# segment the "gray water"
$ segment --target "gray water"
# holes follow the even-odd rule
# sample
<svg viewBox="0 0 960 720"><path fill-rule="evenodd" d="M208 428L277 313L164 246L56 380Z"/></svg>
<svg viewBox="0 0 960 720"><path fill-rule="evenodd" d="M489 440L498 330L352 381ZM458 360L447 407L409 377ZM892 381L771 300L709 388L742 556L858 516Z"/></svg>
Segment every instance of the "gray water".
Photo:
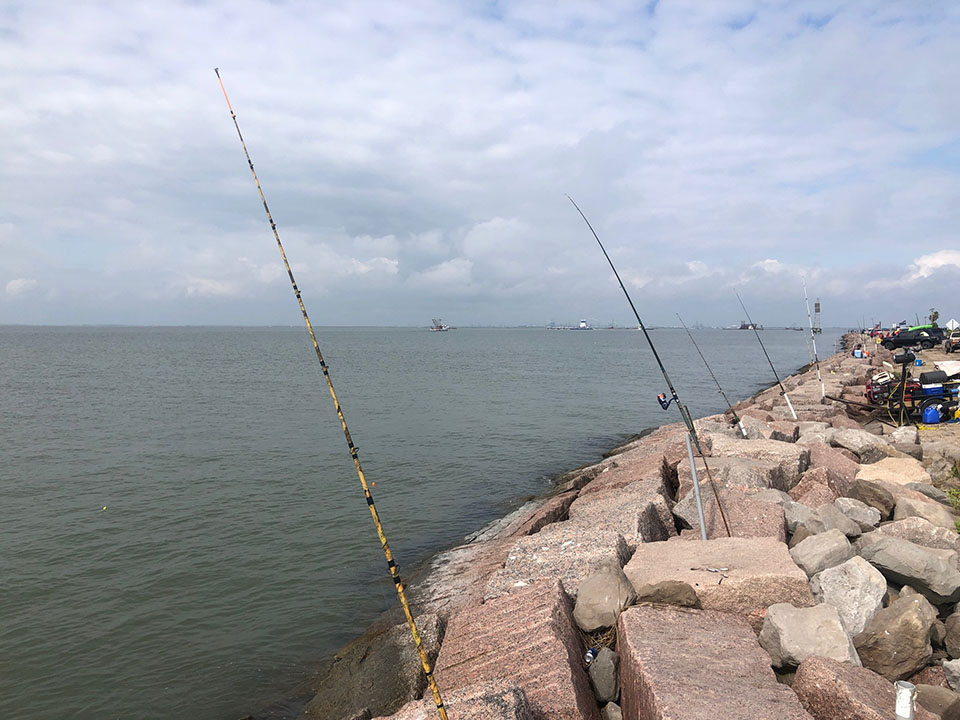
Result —
<svg viewBox="0 0 960 720"><path fill-rule="evenodd" d="M264 707L289 691L311 664L356 636L377 613L396 602L392 584L306 330L295 328L0 328L0 716L22 718L186 718L231 720ZM406 570L549 487L548 477L587 461L643 428L680 419L674 407L664 413L654 398L666 388L641 334L633 330L568 332L533 329L461 329L441 334L416 329L320 329L318 334L397 561ZM772 384L773 376L752 332L705 330L694 334L733 402ZM679 392L697 416L717 412L725 406L683 330L663 329L652 333ZM783 376L809 361L803 333L768 329L761 336ZM820 339L821 356L829 355L836 335L826 332Z"/></svg>

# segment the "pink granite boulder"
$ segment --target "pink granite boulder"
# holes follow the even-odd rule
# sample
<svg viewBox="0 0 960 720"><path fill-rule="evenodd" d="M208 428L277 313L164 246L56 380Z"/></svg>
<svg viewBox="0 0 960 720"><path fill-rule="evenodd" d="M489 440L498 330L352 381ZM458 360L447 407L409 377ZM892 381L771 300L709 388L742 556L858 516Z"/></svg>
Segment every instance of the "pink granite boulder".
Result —
<svg viewBox="0 0 960 720"><path fill-rule="evenodd" d="M760 646L750 625L741 618L721 612L660 607L634 607L621 614L618 625L621 661L621 707L624 720L713 720L717 718L749 718L753 720L810 720L791 689L777 682L770 665L770 658Z"/></svg>
<svg viewBox="0 0 960 720"><path fill-rule="evenodd" d="M537 720L522 688L508 681L496 680L473 685L448 692L441 691L442 700L449 720ZM390 720L432 720L438 717L438 705L429 690L425 698L408 703L393 715L389 716ZM386 718L378 718L374 720L386 720Z"/></svg>
<svg viewBox="0 0 960 720"><path fill-rule="evenodd" d="M729 489L719 491L720 503L718 507L717 498L710 486L706 485L701 490L704 518L708 538L727 537L727 530L720 512L721 506L732 537L771 537L783 542L787 541L783 510L780 505L755 498L753 494ZM673 507L673 512L683 526L692 531L683 533L684 537L700 538L700 525L694 494L691 493Z"/></svg>
<svg viewBox="0 0 960 720"><path fill-rule="evenodd" d="M722 538L705 541L674 542L641 544L623 570L635 588L668 580L684 582L693 587L703 608L718 610L746 617L756 632L760 631L766 610L770 605L785 602L801 608L815 604L806 574L794 563L785 544L773 538Z"/></svg>
<svg viewBox="0 0 960 720"><path fill-rule="evenodd" d="M570 599L558 581L539 583L502 597L460 611L450 618L434 672L437 683L445 691L496 680L507 681L523 689L536 718L574 720L598 720L599 712L587 676L582 667L582 646L573 622Z"/></svg>

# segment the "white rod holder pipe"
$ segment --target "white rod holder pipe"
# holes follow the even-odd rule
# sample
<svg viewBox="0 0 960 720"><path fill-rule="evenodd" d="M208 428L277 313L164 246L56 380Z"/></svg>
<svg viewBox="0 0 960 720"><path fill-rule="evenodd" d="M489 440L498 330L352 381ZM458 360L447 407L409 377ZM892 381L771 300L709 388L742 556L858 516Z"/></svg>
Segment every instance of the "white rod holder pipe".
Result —
<svg viewBox="0 0 960 720"><path fill-rule="evenodd" d="M699 482L689 433L686 438L686 443L691 471L694 493L700 527L701 540L707 540L703 508L701 498Z"/></svg>
<svg viewBox="0 0 960 720"><path fill-rule="evenodd" d="M791 414L794 421L798 420L798 418L790 400L786 392L784 391L783 396L787 404Z"/></svg>

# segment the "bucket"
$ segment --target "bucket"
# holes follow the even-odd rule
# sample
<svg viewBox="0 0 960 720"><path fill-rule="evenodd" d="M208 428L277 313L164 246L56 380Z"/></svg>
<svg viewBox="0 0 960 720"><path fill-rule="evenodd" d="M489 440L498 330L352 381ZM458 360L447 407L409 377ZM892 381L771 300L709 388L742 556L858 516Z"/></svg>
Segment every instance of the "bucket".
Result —
<svg viewBox="0 0 960 720"><path fill-rule="evenodd" d="M917 358L915 361L915 366L917 367L921 367L923 364L923 362L921 358Z"/></svg>
<svg viewBox="0 0 960 720"><path fill-rule="evenodd" d="M925 424L938 424L940 421L940 417L939 410L934 406L929 406L923 410L922 417L922 422Z"/></svg>

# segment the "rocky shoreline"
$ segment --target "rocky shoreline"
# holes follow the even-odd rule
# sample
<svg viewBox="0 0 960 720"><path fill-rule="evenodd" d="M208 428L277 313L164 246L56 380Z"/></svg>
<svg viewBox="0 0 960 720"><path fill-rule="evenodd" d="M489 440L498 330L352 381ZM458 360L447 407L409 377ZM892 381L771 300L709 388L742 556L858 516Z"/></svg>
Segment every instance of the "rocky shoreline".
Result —
<svg viewBox="0 0 960 720"><path fill-rule="evenodd" d="M911 427L897 429L866 420L855 408L822 398L815 370L807 368L783 380L800 419L793 422L777 388L765 390L736 406L750 437L744 439L724 414L695 421L732 537L728 537L702 459L697 460L708 540L701 541L683 425L668 424L620 446L600 461L557 477L553 491L482 529L462 545L437 554L408 584L420 632L451 718L704 718L717 716L763 718L894 718L894 680L910 678L920 688L917 718L960 716L960 650L960 537L945 488L960 486L954 474L960 454L956 433L924 437ZM333 720L390 716L400 719L437 717L407 627L389 615L342 651L302 689L311 698L300 720ZM880 349L869 361L842 355L821 362L827 395L862 401L863 381L884 359ZM583 655L591 647L597 652L588 666Z"/></svg>

